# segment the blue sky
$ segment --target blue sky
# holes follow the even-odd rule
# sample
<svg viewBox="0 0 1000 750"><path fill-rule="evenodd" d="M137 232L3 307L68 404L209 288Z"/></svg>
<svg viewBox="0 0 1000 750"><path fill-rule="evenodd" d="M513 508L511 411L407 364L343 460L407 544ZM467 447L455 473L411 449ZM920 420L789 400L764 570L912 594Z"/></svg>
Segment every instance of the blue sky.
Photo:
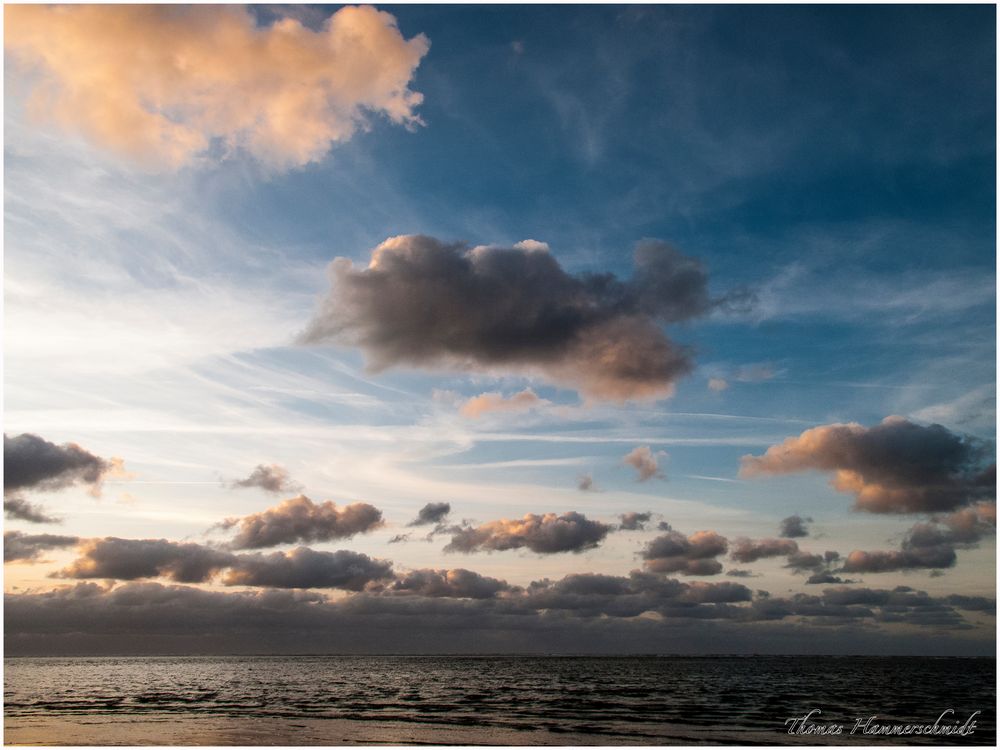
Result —
<svg viewBox="0 0 1000 750"><path fill-rule="evenodd" d="M994 7L730 6L475 7L403 5L387 9L399 25L394 52L424 34L430 47L402 69L404 89L424 96L393 121L395 98L350 110L351 132L323 142L319 154L291 166L245 143L220 150L218 129L211 150L169 167L144 165L78 120L57 116L59 96L39 107L28 101L47 81L70 91L74 82L43 62L54 34L51 17L7 24L5 120L5 429L123 459L128 475L107 478L99 500L83 484L31 498L65 519L44 533L225 544L216 522L263 511L283 498L227 486L259 465L280 464L314 501L369 502L384 512L385 527L316 549L348 548L406 569L463 567L516 584L586 572L622 576L645 565L639 555L661 519L686 535L710 529L728 537L774 538L779 520L794 514L815 519L800 547L814 552L897 549L914 523L940 521L940 514L857 512L850 492L830 486L831 472L779 470L753 479L740 474L741 460L818 426L855 422L869 429L894 414L924 427L936 423L992 453L995 439L995 11ZM631 275L636 242L658 238L705 265L711 297L748 289L755 302L745 309L720 308L665 327L669 340L691 347L694 366L668 398L600 402L532 368L392 367L372 373L364 346L295 344L331 288L326 265L339 256L365 268L375 247L399 235L426 235L447 243L508 248L526 239L544 243L565 273ZM441 552L448 537L389 544L423 504L445 501L471 526L533 514L578 512L609 524L628 510L656 513L646 531L620 531L579 554L536 554L525 549L465 555ZM902 584L936 595L994 596L996 544L989 536L961 549L942 577L928 568L867 574L854 585L886 590ZM7 592L35 592L66 584L48 577L78 556L68 547L6 567ZM817 590L773 556L750 566L759 577L747 584L783 596ZM318 36L335 6L271 6L247 11L261 28L290 17ZM511 396L528 388L545 402L532 409L464 417L461 404L485 392ZM643 482L622 458L648 445L663 475ZM993 620L965 614L990 645ZM39 529L8 517L7 528L35 534ZM587 474L600 492L576 488ZM186 99L169 116L184 123Z"/></svg>

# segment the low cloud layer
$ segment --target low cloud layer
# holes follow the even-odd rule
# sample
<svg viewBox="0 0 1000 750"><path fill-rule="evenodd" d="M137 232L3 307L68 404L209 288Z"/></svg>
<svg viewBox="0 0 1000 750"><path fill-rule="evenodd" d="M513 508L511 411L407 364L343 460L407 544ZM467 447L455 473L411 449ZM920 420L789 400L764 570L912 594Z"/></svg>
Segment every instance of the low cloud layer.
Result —
<svg viewBox="0 0 1000 750"><path fill-rule="evenodd" d="M24 433L13 437L4 434L4 508L6 517L39 523L50 523L58 520L47 515L41 508L21 497L24 492L49 492L61 490L77 484L88 485L91 495L98 496L105 476L123 471L121 459L103 459L72 443L57 445L33 434Z"/></svg>
<svg viewBox="0 0 1000 750"><path fill-rule="evenodd" d="M555 385L575 389L588 398L603 400L654 399L671 395L675 382L694 368L690 351L668 339L659 326L704 316L717 306L737 304L739 295L714 300L708 293L707 273L699 260L685 256L663 242L645 241L635 249L633 278L623 281L610 274L569 275L542 243L505 247L452 245L428 236L411 235L389 238L374 250L368 267L357 268L346 258L337 258L330 266L332 289L299 340L305 344L337 343L362 347L373 372L400 365L494 373L507 372L539 375Z"/></svg>
<svg viewBox="0 0 1000 750"><path fill-rule="evenodd" d="M334 12L316 32L289 16L261 28L247 8L237 6L74 5L5 7L5 49L14 68L31 69L33 87L28 109L36 118L53 122L146 167L175 169L199 159L245 150L269 167L283 169L322 159L332 145L349 139L374 114L407 127L421 122L415 110L423 98L408 86L430 43L422 34L405 40L392 15L367 7L346 7Z"/></svg>
<svg viewBox="0 0 1000 750"><path fill-rule="evenodd" d="M855 495L857 509L875 513L947 512L980 500L995 499L995 464L986 467L987 452L980 445L939 425L921 426L893 415L870 429L856 423L827 425L813 428L768 449L764 456L743 456L740 475L746 477L814 470L834 473L831 483L836 490Z"/></svg>
<svg viewBox="0 0 1000 750"><path fill-rule="evenodd" d="M347 538L379 527L383 524L381 511L368 503L355 503L340 507L331 501L316 503L304 495L299 495L263 512L228 520L221 525L225 528L238 527L238 532L229 545L232 549L254 549L301 542L321 542Z"/></svg>
<svg viewBox="0 0 1000 750"><path fill-rule="evenodd" d="M537 396L532 389L527 388L506 398L500 393L484 393L468 400L461 407L460 412L463 416L474 419L491 412L521 412L549 404L550 402Z"/></svg>
<svg viewBox="0 0 1000 750"><path fill-rule="evenodd" d="M416 518L407 525L411 527L441 523L451 513L451 507L450 503L444 502L434 503L432 502L425 505L419 510Z"/></svg>
<svg viewBox="0 0 1000 750"><path fill-rule="evenodd" d="M244 479L235 481L230 485L234 488L258 488L271 493L293 492L301 489L301 485L293 481L287 469L277 464L264 465L262 464L255 467L249 476Z"/></svg>
<svg viewBox="0 0 1000 750"><path fill-rule="evenodd" d="M525 548L540 554L551 554L567 552L579 553L596 547L614 527L608 524L588 519L583 515L576 512L568 512L561 515L550 513L539 515L530 513L519 519L501 519L477 526L457 529L445 549L446 552L456 552L471 553L483 551L501 551Z"/></svg>
<svg viewBox="0 0 1000 750"><path fill-rule="evenodd" d="M699 531L688 537L677 531L670 531L650 541L641 554L646 569L658 573L677 573L690 576L705 576L716 575L722 571L722 564L715 558L726 553L728 549L728 540L713 531Z"/></svg>
<svg viewBox="0 0 1000 750"><path fill-rule="evenodd" d="M804 518L798 515L794 515L782 519L779 526L779 536L786 538L797 538L809 536L809 532L807 524L812 522L812 518Z"/></svg>
<svg viewBox="0 0 1000 750"><path fill-rule="evenodd" d="M664 641L682 653L706 653L724 643L732 653L927 653L993 655L993 625L976 630L966 615L987 616L996 609L993 598L953 595L936 597L905 587L886 589L831 587L816 595L763 596L736 582L688 583L636 571L627 576L576 574L553 581L537 581L522 589L499 589L490 596L485 588L447 581L449 575L434 571L414 576L409 589L375 583L371 588L334 599L317 592L285 590L209 591L193 587L144 582L129 582L113 588L87 582L39 593L5 595L5 648L12 653L78 652L83 653L175 653L181 643L187 652L301 653L304 646L315 651L367 653L487 652L582 653L662 652ZM927 630L918 635L893 627L900 624ZM450 596L456 588L470 596Z"/></svg>
<svg viewBox="0 0 1000 750"><path fill-rule="evenodd" d="M29 535L16 531L4 532L3 542L4 548L4 562L30 562L35 561L40 557L41 553L49 550L74 546L80 541L79 537L47 534Z"/></svg>
<svg viewBox="0 0 1000 750"><path fill-rule="evenodd" d="M641 482L654 478L663 478L663 474L660 471L657 457L648 446L638 446L623 457L622 462L636 469L638 475L637 479Z"/></svg>
<svg viewBox="0 0 1000 750"><path fill-rule="evenodd" d="M996 504L983 503L971 508L966 508L928 522L915 524L905 535L898 550L874 551L853 550L844 561L843 571L855 573L878 573L916 569L939 569L953 567L958 559L956 550L975 547L983 537L996 534Z"/></svg>

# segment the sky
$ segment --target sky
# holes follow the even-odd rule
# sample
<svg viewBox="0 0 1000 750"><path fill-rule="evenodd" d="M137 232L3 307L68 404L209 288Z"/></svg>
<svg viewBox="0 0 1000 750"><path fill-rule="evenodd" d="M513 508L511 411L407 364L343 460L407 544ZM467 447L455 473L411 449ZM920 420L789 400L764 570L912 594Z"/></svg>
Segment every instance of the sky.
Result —
<svg viewBox="0 0 1000 750"><path fill-rule="evenodd" d="M5 652L12 654L232 652L885 653L995 655L996 194L995 8L987 6L388 6L169 6L5 6L4 209Z"/></svg>

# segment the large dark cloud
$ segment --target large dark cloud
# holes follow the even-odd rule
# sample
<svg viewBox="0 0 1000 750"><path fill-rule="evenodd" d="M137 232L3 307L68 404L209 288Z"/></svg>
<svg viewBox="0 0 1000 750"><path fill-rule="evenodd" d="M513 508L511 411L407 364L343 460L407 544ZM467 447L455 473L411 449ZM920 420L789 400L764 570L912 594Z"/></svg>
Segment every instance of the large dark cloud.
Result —
<svg viewBox="0 0 1000 750"><path fill-rule="evenodd" d="M228 519L221 525L225 528L238 527L238 532L229 546L234 549L254 549L301 542L320 542L348 538L356 534L372 530L382 525L382 512L368 503L355 503L339 507L331 501L316 503L304 495L299 495L262 512L234 519Z"/></svg>
<svg viewBox="0 0 1000 750"><path fill-rule="evenodd" d="M878 573L914 569L940 569L954 566L957 559L957 549L974 547L984 536L995 534L995 505L983 503L971 508L966 508L928 522L919 523L910 528L904 537L898 550L868 551L856 550L851 552L844 561L842 571L857 573Z"/></svg>
<svg viewBox="0 0 1000 750"><path fill-rule="evenodd" d="M106 475L121 468L121 459L104 459L85 450L75 443L57 445L31 433L25 433L12 437L4 434L4 510L7 517L39 523L50 523L58 520L47 515L41 508L25 500L21 495L26 491L57 491L75 484L90 485L91 494L99 494L102 481Z"/></svg>
<svg viewBox="0 0 1000 750"><path fill-rule="evenodd" d="M741 475L782 474L810 470L833 472L832 485L839 491L854 494L856 509L879 513L947 512L978 501L995 499L995 464L986 466L988 455L983 446L972 439L951 432L940 425L922 426L893 415L870 429L856 423L827 425L813 428L768 449L763 456L743 456Z"/></svg>
<svg viewBox="0 0 1000 750"><path fill-rule="evenodd" d="M235 556L227 551L193 543L181 543L160 539L125 539L113 537L86 540L81 546L81 557L59 573L60 577L88 579L104 579L133 580L145 578L163 577L177 582L190 583L205 582L213 577L224 568L233 563Z"/></svg>
<svg viewBox="0 0 1000 750"><path fill-rule="evenodd" d="M432 502L425 505L419 510L416 518L407 525L412 527L423 525L437 524L442 522L448 515L451 511L450 503L444 502L440 502L436 503Z"/></svg>
<svg viewBox="0 0 1000 750"><path fill-rule="evenodd" d="M671 394L675 381L693 369L691 351L669 340L659 326L703 316L718 305L746 303L746 294L715 300L708 294L707 273L701 263L658 241L641 242L634 253L635 273L625 282L610 274L569 275L541 243L521 243L513 248L477 247L445 243L432 237L412 235L390 238L374 249L368 267L358 268L345 258L337 258L330 266L332 289L299 340L306 344L341 343L363 347L374 371L397 365L537 373L556 385L574 388L590 398L617 400L655 398Z"/></svg>
<svg viewBox="0 0 1000 750"><path fill-rule="evenodd" d="M550 513L539 515L530 513L519 519L501 519L473 527L464 527L455 530L445 551L470 553L482 551L500 551L525 548L540 554L550 554L566 552L578 553L595 547L615 528L611 525L589 519L577 512L568 512L561 515Z"/></svg>
<svg viewBox="0 0 1000 750"><path fill-rule="evenodd" d="M383 581L392 577L391 563L351 551L321 552L302 547L286 552L239 554L209 546L152 539L134 540L110 537L88 540L81 545L81 557L56 575L63 578L133 580L158 577L184 583L203 583L221 576L223 584L281 588L341 588L349 590L361 590L370 582Z"/></svg>
<svg viewBox="0 0 1000 750"><path fill-rule="evenodd" d="M725 554L728 548L728 540L713 531L699 531L688 537L678 531L670 531L650 541L641 554L648 570L660 573L677 573L700 576L715 575L722 571L722 565L716 558L720 555Z"/></svg>
<svg viewBox="0 0 1000 750"><path fill-rule="evenodd" d="M363 554L345 550L333 552L323 552L300 547L287 552L261 553L238 555L232 561L222 581L227 585L238 585L281 588L336 588L354 591L360 591L373 582L382 581L393 577L390 561L373 559Z"/></svg>
<svg viewBox="0 0 1000 750"><path fill-rule="evenodd" d="M805 537L809 535L807 524L812 522L812 518L804 518L798 515L792 515L781 520L779 527L779 536L786 538L796 538Z"/></svg>
<svg viewBox="0 0 1000 750"><path fill-rule="evenodd" d="M70 547L80 542L79 537L47 534L27 535L18 531L4 532L3 542L4 548L4 562L25 561L34 561L45 551L52 549Z"/></svg>
<svg viewBox="0 0 1000 750"><path fill-rule="evenodd" d="M742 537L735 539L732 543L731 557L735 560L742 563L750 563L765 558L791 555L799 551L798 546L795 542L789 539L777 539L771 538L756 540Z"/></svg>
<svg viewBox="0 0 1000 750"><path fill-rule="evenodd" d="M241 480L235 481L230 485L234 488L258 488L271 493L293 492L298 490L302 487L297 482L293 481L287 469L277 464L261 465L256 466L249 476Z"/></svg>

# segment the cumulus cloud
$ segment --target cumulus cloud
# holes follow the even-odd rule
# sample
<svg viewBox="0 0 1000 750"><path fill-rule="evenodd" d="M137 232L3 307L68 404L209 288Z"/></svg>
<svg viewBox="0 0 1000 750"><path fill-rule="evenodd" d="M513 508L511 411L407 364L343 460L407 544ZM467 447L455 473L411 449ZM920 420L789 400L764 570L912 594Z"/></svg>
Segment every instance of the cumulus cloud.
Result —
<svg viewBox="0 0 1000 750"><path fill-rule="evenodd" d="M79 6L21 6L5 8L5 50L16 67L30 73L33 89L28 112L78 133L96 144L151 168L175 169L211 154L224 156L243 149L271 168L294 167L322 159L332 145L347 140L375 114L409 127L421 122L415 110L423 98L408 86L430 43L423 34L405 40L393 16L370 7L346 7L334 12L316 32L289 16L261 28L248 9L240 6L121 6L83 5Z"/></svg>
<svg viewBox="0 0 1000 750"><path fill-rule="evenodd" d="M221 575L223 584L283 588L338 588L355 591L363 589L370 582L383 581L392 578L391 562L383 560L374 560L365 555L349 551L321 552L302 547L287 552L236 554L223 549L192 543L182 543L159 539L124 539L108 537L100 539L85 540L80 546L81 556L69 566L58 572L57 576L62 578L133 580L148 578L163 578L182 583L202 583L210 581Z"/></svg>
<svg viewBox="0 0 1000 750"><path fill-rule="evenodd" d="M113 537L85 540L81 545L81 557L57 574L61 577L86 579L93 578L128 580L161 577L178 582L191 583L206 582L234 561L235 555L226 551L193 543L179 543L161 539L125 539Z"/></svg>
<svg viewBox="0 0 1000 750"><path fill-rule="evenodd" d="M451 510L450 503L444 502L440 502L436 503L432 502L425 505L419 510L416 518L407 525L412 527L417 526L435 524L441 523L450 514Z"/></svg>
<svg viewBox="0 0 1000 750"><path fill-rule="evenodd" d="M759 574L754 574L751 570L743 569L731 569L726 571L725 575L731 577L742 578L746 578L759 577Z"/></svg>
<svg viewBox="0 0 1000 750"><path fill-rule="evenodd" d="M494 412L514 412L525 411L549 404L548 400L539 398L530 387L525 389L506 398L500 393L484 393L468 400L461 406L460 413L464 416L470 418L477 418L485 413Z"/></svg>
<svg viewBox="0 0 1000 750"><path fill-rule="evenodd" d="M814 470L834 473L830 484L839 491L854 494L856 509L877 513L909 513L950 511L977 501L995 498L995 464L984 468L986 454L982 446L939 425L922 426L893 415L870 429L856 423L827 425L813 428L768 449L763 456L743 456L741 474L746 477Z"/></svg>
<svg viewBox="0 0 1000 750"><path fill-rule="evenodd" d="M297 491L302 486L292 480L287 469L277 464L265 465L261 464L256 466L249 476L244 479L235 481L230 485L234 488L259 488L267 492L277 493Z"/></svg>
<svg viewBox="0 0 1000 750"><path fill-rule="evenodd" d="M632 466L638 473L638 481L643 482L655 477L663 478L663 474L660 472L657 457L648 446L638 446L623 457L623 463Z"/></svg>
<svg viewBox="0 0 1000 750"><path fill-rule="evenodd" d="M971 508L966 508L928 522L915 524L905 535L898 550L876 551L853 550L845 559L842 570L846 572L863 573L878 573L914 569L936 569L953 567L957 559L956 549L974 547L984 536L995 534L995 504L983 503Z"/></svg>
<svg viewBox="0 0 1000 750"><path fill-rule="evenodd" d="M370 531L382 525L382 512L368 503L355 503L339 507L331 501L316 503L304 495L298 495L262 512L234 519L227 519L222 525L227 528L238 526L238 532L229 546L234 549L253 549L300 542L319 542L348 538L356 534Z"/></svg>
<svg viewBox="0 0 1000 750"><path fill-rule="evenodd" d="M578 477L577 482L577 489L586 492L594 491L595 492L599 491L591 474L585 474Z"/></svg>
<svg viewBox="0 0 1000 750"><path fill-rule="evenodd" d="M431 597L486 599L511 588L507 582L464 569L423 569L411 571L398 577L388 589L393 592Z"/></svg>
<svg viewBox="0 0 1000 750"><path fill-rule="evenodd" d="M596 547L614 529L611 525L588 519L578 512L568 512L561 515L550 513L540 515L529 513L520 519L502 519L486 523L476 527L466 527L455 530L450 542L445 548L446 552L472 553L482 551L499 551L526 548L539 554L550 554L566 552L578 553Z"/></svg>
<svg viewBox="0 0 1000 750"><path fill-rule="evenodd" d="M48 534L28 535L18 531L4 532L3 542L4 546L4 562L28 562L37 560L43 551L74 546L80 541L78 537Z"/></svg>
<svg viewBox="0 0 1000 750"><path fill-rule="evenodd" d="M730 299L711 299L703 265L662 242L644 241L635 249L633 278L623 281L610 274L569 275L543 246L498 247L449 244L428 236L407 235L390 238L374 249L368 267L357 268L347 258L337 258L330 266L332 289L298 341L306 345L337 343L362 347L374 372L398 365L478 371L535 374L554 384L575 389L588 398L615 401L662 398L671 394L676 381L693 369L690 351L667 338L659 325L699 318Z"/></svg>
<svg viewBox="0 0 1000 750"><path fill-rule="evenodd" d="M363 554L345 550L330 552L315 551L304 547L299 547L288 552L260 553L238 555L232 561L222 580L227 585L261 586L279 588L335 588L353 591L360 591L373 582L383 581L392 577L391 561L373 559Z"/></svg>
<svg viewBox="0 0 1000 750"><path fill-rule="evenodd" d="M619 530L643 530L647 527L645 525L652 519L652 512L628 512L620 515L621 521L619 525Z"/></svg>
<svg viewBox="0 0 1000 750"><path fill-rule="evenodd" d="M104 477L123 472L121 458L103 459L72 443L57 445L33 434L25 433L12 437L4 434L4 509L7 517L39 523L50 523L58 520L47 515L40 507L25 500L20 494L25 491L57 491L76 484L90 485L90 494L99 497Z"/></svg>
<svg viewBox="0 0 1000 750"><path fill-rule="evenodd" d="M641 554L646 568L651 571L659 573L677 573L700 576L716 575L722 571L722 565L715 558L725 553L728 549L728 540L713 531L699 531L688 537L677 531L669 531L648 543Z"/></svg>
<svg viewBox="0 0 1000 750"><path fill-rule="evenodd" d="M731 557L735 560L742 563L750 563L765 558L792 555L799 551L798 545L793 540L772 538L756 540L742 537L733 541L732 546Z"/></svg>
<svg viewBox="0 0 1000 750"><path fill-rule="evenodd" d="M812 518L804 518L798 515L793 515L781 520L779 528L779 535L784 538L794 538L805 537L809 535L807 524L812 522Z"/></svg>

